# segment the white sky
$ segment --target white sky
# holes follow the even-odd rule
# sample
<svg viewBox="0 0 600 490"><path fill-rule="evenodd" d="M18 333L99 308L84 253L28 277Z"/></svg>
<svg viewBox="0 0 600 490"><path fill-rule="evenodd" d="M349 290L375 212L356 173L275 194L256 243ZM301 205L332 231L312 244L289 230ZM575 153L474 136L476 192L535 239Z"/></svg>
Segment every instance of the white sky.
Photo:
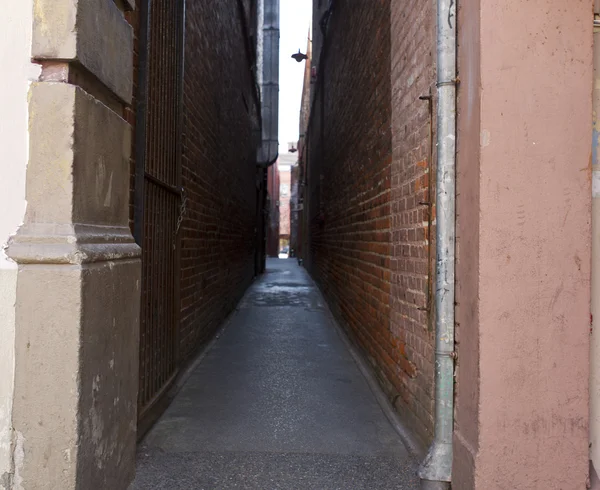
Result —
<svg viewBox="0 0 600 490"><path fill-rule="evenodd" d="M306 54L307 37L312 18L312 0L280 0L280 70L279 119L279 152L283 154L288 152L288 142L297 141L299 134L299 117L305 61L298 63L290 56L300 50Z"/></svg>

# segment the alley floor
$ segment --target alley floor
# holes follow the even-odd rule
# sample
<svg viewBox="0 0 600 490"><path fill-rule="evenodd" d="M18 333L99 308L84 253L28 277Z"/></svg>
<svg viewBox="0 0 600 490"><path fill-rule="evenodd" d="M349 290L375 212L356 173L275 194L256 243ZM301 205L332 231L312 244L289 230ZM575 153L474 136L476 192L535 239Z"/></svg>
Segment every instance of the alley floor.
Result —
<svg viewBox="0 0 600 490"><path fill-rule="evenodd" d="M254 283L218 338L195 368L174 401L140 445L134 490L219 489L371 489L417 489L416 465L384 413L332 321L322 297L307 273L293 260L268 260L266 273Z"/></svg>

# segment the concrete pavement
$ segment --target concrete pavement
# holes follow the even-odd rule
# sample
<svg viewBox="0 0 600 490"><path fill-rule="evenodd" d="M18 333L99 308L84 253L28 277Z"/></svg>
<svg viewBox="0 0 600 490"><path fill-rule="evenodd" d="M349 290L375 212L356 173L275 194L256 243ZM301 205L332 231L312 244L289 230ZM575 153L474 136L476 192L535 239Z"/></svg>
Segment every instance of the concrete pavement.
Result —
<svg viewBox="0 0 600 490"><path fill-rule="evenodd" d="M417 489L416 463L409 455L398 435L388 421L343 341L332 324L323 299L306 272L292 260L273 260L267 262L267 273L252 286L220 337L197 366L172 404L140 445L135 490L216 489Z"/></svg>

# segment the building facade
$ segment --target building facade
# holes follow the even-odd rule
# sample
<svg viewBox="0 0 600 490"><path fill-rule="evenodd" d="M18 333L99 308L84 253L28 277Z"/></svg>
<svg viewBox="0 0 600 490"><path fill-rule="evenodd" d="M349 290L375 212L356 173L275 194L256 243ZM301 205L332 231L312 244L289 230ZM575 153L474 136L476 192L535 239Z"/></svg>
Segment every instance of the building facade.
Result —
<svg viewBox="0 0 600 490"><path fill-rule="evenodd" d="M1 85L2 119L13 123L0 125L0 142L9 152L1 184L4 213L1 219L0 306L0 488L127 489L134 476L137 440L164 409L183 369L232 310L256 274L264 270L266 177L269 162L260 159L261 125L273 122L262 111L257 80L263 69L257 55L258 31L268 13L270 33L279 22L271 1L195 2L157 0L77 1L24 0L1 21L3 30L11 35L0 43L3 58L11 61ZM277 42L263 46L262 59L277 57Z"/></svg>
<svg viewBox="0 0 600 490"><path fill-rule="evenodd" d="M274 165L269 168L267 177L268 181L267 188L268 215L267 220L268 224L267 231L267 257L278 257L279 251L280 219L280 180L279 165L277 161Z"/></svg>
<svg viewBox="0 0 600 490"><path fill-rule="evenodd" d="M439 91L450 84L457 89L457 144L456 185L455 298L451 355L454 366L453 440L450 447L452 488L587 488L588 471L591 215L592 1L577 2L559 11L546 2L535 6L513 1L500 10L485 0L458 5L441 1L437 7L449 10L444 28L457 29L458 78L440 81L436 61L436 4L429 2L315 2L311 68L314 74L308 129L300 146L299 181L304 183L299 256L323 291L335 315L367 357L394 406L426 445L435 439L436 305L445 289L436 289L436 269L447 271L445 263L435 262L441 250L436 241L438 221L436 186L450 176L437 173Z"/></svg>
<svg viewBox="0 0 600 490"><path fill-rule="evenodd" d="M292 166L296 160L295 154L282 154L279 158L280 190L279 195L279 208L280 212L279 227L279 250L287 249L289 254L291 234L291 204L292 182Z"/></svg>

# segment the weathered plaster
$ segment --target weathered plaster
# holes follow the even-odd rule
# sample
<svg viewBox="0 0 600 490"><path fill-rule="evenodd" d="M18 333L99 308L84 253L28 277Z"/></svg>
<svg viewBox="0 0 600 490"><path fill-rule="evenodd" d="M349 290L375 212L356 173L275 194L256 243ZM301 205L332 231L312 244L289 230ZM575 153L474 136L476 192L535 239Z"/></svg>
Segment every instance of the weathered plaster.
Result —
<svg viewBox="0 0 600 490"><path fill-rule="evenodd" d="M461 23L460 69L459 160L461 176L458 191L462 205L458 233L461 260L476 257L477 267L459 269L458 319L460 323L459 378L455 472L457 488L498 489L585 488L588 475L588 397L590 309L590 281L592 30L591 1L577 0L561 4L547 0L535 2L482 0L469 3L469 16ZM471 56L475 46L479 46L480 58Z"/></svg>
<svg viewBox="0 0 600 490"><path fill-rule="evenodd" d="M600 156L598 152L600 146L600 28L594 28L594 69L593 102L592 153L592 271L591 301L592 308L592 323L590 371L590 444L591 478L592 488L596 490L600 489L600 482L597 476L597 472L600 468ZM595 0L594 12L600 15L600 0Z"/></svg>
<svg viewBox="0 0 600 490"><path fill-rule="evenodd" d="M14 234L22 222L26 207L25 194L25 178L28 155L28 122L27 95L30 82L39 76L39 68L30 62L33 13L33 0L22 0L16 3L9 0L0 0L2 11L11 13L0 18L0 29L2 36L0 43L0 56L4 73L0 79L0 106L2 110L0 121L0 149L2 147L0 189L0 260L0 488L7 487L10 482L14 482L12 455L16 447L17 438L12 429L12 413L14 382L15 306L17 275L17 265L5 255L4 247L10 235Z"/></svg>
<svg viewBox="0 0 600 490"><path fill-rule="evenodd" d="M28 207L23 225L9 244L8 253L19 265L16 307L16 374L13 425L23 439L23 463L18 469L24 488L126 488L133 477L136 433L137 368L140 278L139 250L129 230L127 209L130 127L124 120L80 88L66 83L38 82L31 87L29 99L30 131L30 159L27 171L27 191Z"/></svg>
<svg viewBox="0 0 600 490"><path fill-rule="evenodd" d="M113 108L103 104L69 77L61 82L38 82L23 90L23 133L29 129L29 146L24 138L20 191L26 186L27 211L18 218L24 222L10 241L5 253L18 264L18 273L13 265L12 299L13 323L12 336L14 376L12 426L13 488L55 488L63 490L86 488L127 488L133 477L135 459L140 281L139 247L135 244L128 225L128 193L131 128ZM29 25L34 24L31 52L35 59L51 62L76 61L87 70L80 70L85 83L103 82L117 97L128 101L131 95L132 31L114 2L86 0L35 0L35 10L30 3Z"/></svg>

